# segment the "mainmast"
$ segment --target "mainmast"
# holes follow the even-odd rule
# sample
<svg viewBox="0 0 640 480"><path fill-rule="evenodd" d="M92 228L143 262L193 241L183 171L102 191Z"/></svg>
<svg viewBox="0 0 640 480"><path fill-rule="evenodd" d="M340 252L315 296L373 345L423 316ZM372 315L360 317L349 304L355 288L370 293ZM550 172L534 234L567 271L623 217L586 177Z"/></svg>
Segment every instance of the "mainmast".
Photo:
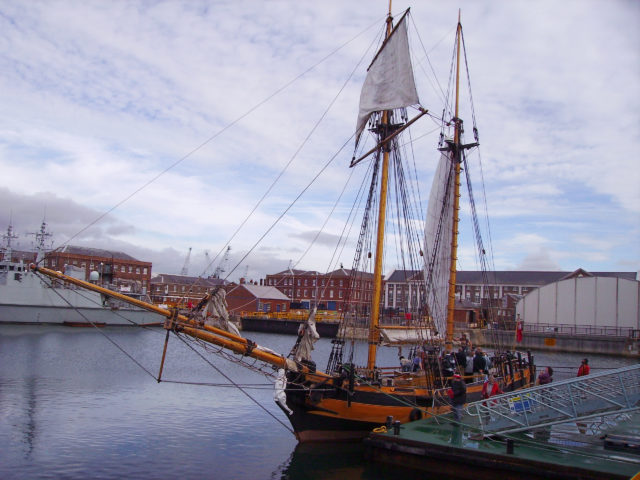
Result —
<svg viewBox="0 0 640 480"><path fill-rule="evenodd" d="M452 159L455 168L454 185L453 210L453 218L451 248L451 258L449 280L449 289L446 330L445 343L445 349L450 352L453 347L454 323L455 299L457 257L459 216L460 202L460 187L461 161L462 149L460 141L462 122L459 117L459 86L461 33L462 29L459 10L459 15L456 36L456 73L454 126L454 139L452 147Z"/></svg>
<svg viewBox="0 0 640 480"><path fill-rule="evenodd" d="M372 372L375 366L377 350L377 346L379 338L379 325L380 305L382 289L382 269L385 225L388 184L389 159L390 149L388 146L390 141L381 146L383 153L380 190L378 220L373 286L370 328L369 326L368 349L367 370ZM380 140L384 139L387 135L387 128L390 122L390 110L385 110L382 115ZM387 20L385 40L389 38L392 30L392 24L393 20L391 6L392 0L390 0Z"/></svg>

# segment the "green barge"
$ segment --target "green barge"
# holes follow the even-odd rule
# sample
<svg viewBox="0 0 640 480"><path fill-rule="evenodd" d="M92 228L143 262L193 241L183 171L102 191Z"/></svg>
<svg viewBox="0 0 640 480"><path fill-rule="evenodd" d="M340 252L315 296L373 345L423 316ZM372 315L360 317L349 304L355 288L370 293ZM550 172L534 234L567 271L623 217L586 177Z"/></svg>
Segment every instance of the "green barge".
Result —
<svg viewBox="0 0 640 480"><path fill-rule="evenodd" d="M398 466L407 469L422 471L433 475L446 473L446 478L465 479L528 479L537 480L564 479L640 480L640 413L633 413L603 435L580 435L576 432L570 441L566 435L556 438L553 427L544 434L519 432L503 436L495 435L485 436L478 433L477 427L470 425L456 425L449 414L438 418L428 418L400 425L394 425L386 431L383 427L365 439L365 455L370 460Z"/></svg>

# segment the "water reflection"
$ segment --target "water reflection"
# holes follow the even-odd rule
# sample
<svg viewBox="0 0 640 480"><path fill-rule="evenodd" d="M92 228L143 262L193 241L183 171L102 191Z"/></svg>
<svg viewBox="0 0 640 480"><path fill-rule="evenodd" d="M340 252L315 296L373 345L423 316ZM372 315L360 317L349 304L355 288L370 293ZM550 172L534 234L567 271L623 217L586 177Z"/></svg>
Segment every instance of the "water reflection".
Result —
<svg viewBox="0 0 640 480"><path fill-rule="evenodd" d="M25 391L26 403L26 420L24 430L24 442L26 445L25 458L29 457L33 451L36 434L36 380L33 376L27 379L25 386L26 392Z"/></svg>
<svg viewBox="0 0 640 480"><path fill-rule="evenodd" d="M164 341L163 332L105 328L102 333L50 327L0 327L0 476L3 480L28 478L105 479L135 478L140 480L162 478L198 479L211 478L297 480L394 478L399 476L397 469L365 462L363 445L351 444L298 444L290 433L235 389L164 383L159 384L102 336L104 332L146 368L156 373ZM164 378L197 382L228 383L218 373L178 342L170 342ZM263 385L266 379L235 364L214 358L213 362L238 383ZM538 353L539 365L567 365L567 375L573 376L582 356L578 354L552 356ZM295 338L288 336L253 334L252 339L277 351L288 351ZM249 392L278 418L287 421L273 402L271 389L256 388ZM594 368L614 367L634 360L593 356L590 362ZM313 353L320 365L325 364L331 348L330 340L321 339ZM396 349L382 352L387 364L397 360ZM400 478L416 478L408 473Z"/></svg>
<svg viewBox="0 0 640 480"><path fill-rule="evenodd" d="M342 480L367 478L363 476L364 470L363 464L364 448L361 444L321 444L297 444L288 461L272 474L271 478L283 480L297 480L301 479L316 480Z"/></svg>

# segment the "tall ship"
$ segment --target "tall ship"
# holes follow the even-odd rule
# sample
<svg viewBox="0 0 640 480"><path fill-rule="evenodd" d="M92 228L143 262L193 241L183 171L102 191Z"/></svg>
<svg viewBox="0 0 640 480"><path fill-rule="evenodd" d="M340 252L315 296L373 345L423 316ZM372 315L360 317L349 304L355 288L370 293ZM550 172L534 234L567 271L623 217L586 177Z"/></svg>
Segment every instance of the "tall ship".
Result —
<svg viewBox="0 0 640 480"><path fill-rule="evenodd" d="M104 326L108 325L135 326L157 323L163 318L142 308L132 306L124 300L84 289L67 282L55 280L34 274L22 258L15 258L12 241L17 238L10 223L3 237L2 258L0 262L0 324L53 324L73 326ZM35 262L41 262L45 252L45 239L50 236L44 221L36 235L36 245ZM63 269L65 274L75 279L84 279L85 271L71 265L64 265ZM100 281L98 271L90 273L94 282ZM128 293L139 299L144 297L141 293Z"/></svg>
<svg viewBox="0 0 640 480"><path fill-rule="evenodd" d="M446 394L456 373L466 380L468 401L479 400L485 376L489 371L497 377L503 392L529 385L536 372L533 359L507 345L493 344L487 357L478 349L482 367L469 372L464 367L471 348L455 329L455 292L462 183L468 187L472 236L475 240L479 261L487 271L491 260L482 240L471 187L469 153L479 148L478 131L473 117L473 141L466 142L460 108L460 83L467 83L460 72L466 63L460 19L457 25L448 85L442 88L444 107L441 113L431 114L418 97L408 39L409 9L396 22L389 8L379 47L367 71L361 92L354 151L349 167L366 171L352 211L363 213L357 224L351 216L344 228L359 231L348 283L350 290L340 317L340 325L324 370L311 357L317 337L314 307L300 329L290 352L281 354L240 335L231 322L225 307L225 289L211 292L185 316L176 310L168 311L33 264L33 273L78 285L108 296L115 297L165 316L165 354L170 334L195 341L202 349L246 366L275 380L275 398L300 442L355 440L363 438L373 429L386 423L389 416L402 423L446 412L451 408ZM396 255L395 264L406 270L417 269L423 273L420 286L404 299L403 324L387 325L388 313L382 307L384 265L390 265L390 255ZM410 132L427 119L440 130L440 141L430 155L417 153L417 140L425 131ZM426 209L419 196L420 177L437 162ZM398 360L384 366L379 355L386 344L398 350ZM365 277L373 282L371 297L364 300L357 295ZM356 337L364 328L367 337L363 342Z"/></svg>

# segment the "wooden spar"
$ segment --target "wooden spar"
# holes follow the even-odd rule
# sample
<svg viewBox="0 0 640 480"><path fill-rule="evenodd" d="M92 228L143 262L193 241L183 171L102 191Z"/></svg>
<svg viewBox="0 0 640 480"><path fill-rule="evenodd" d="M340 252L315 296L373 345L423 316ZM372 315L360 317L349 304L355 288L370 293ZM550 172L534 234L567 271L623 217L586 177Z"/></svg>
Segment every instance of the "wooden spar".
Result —
<svg viewBox="0 0 640 480"><path fill-rule="evenodd" d="M453 219L451 249L451 257L449 283L449 290L446 331L445 340L445 349L450 352L453 347L454 323L455 299L456 272L457 262L458 232L459 223L460 195L461 151L460 144L461 122L459 118L459 83L460 61L461 25L459 12L459 16L457 28L456 81L455 113L454 118L455 125L454 130L453 158L455 170L453 206Z"/></svg>
<svg viewBox="0 0 640 480"><path fill-rule="evenodd" d="M386 212L388 177L389 161L389 149L384 147L387 144L382 144L383 154L380 191L377 234L374 273L370 323L369 327L368 344L367 371L368 369L372 374L375 366L377 353L377 346L379 339L379 324L380 304L382 288L382 270L384 239ZM389 13L387 19L387 27L385 40L389 38L392 30L391 0L389 1ZM382 117L382 127L384 132L389 122L389 111L384 111Z"/></svg>
<svg viewBox="0 0 640 480"><path fill-rule="evenodd" d="M207 325L200 326L197 322L183 315L177 315L174 321L165 321L165 328L175 330L222 347L237 353L252 357L270 364L276 367L301 372L308 372L309 370L306 366L300 365L286 357L263 350L252 341L218 328ZM110 297L119 299L125 302L139 307L148 311L153 312L171 319L174 313L171 311L85 281L68 276L56 271L31 264L30 269L35 272L73 284L88 290L94 291Z"/></svg>
<svg viewBox="0 0 640 480"><path fill-rule="evenodd" d="M424 115L428 113L428 110L420 108L420 113L402 127L396 130L367 152L355 160L350 163L350 167L354 167L356 165L364 159L379 149L384 147L388 142L397 136L404 131L409 127L416 121Z"/></svg>

